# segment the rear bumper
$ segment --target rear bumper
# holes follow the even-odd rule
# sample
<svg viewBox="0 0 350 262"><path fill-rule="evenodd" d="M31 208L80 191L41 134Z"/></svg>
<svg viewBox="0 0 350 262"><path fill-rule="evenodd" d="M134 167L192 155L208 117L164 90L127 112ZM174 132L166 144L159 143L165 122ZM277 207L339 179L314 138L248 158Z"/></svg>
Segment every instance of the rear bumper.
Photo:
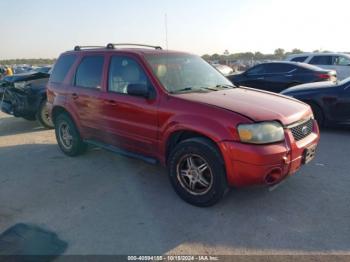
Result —
<svg viewBox="0 0 350 262"><path fill-rule="evenodd" d="M297 172L303 164L303 156L306 149L317 145L319 141L319 129L315 120L313 132L307 137L300 141L295 141L292 133L288 130L285 131L286 138L284 142L275 144L265 145L253 145L230 141L224 141L218 144L224 157L228 182L230 186L241 187L256 185L272 185L277 183L289 176Z"/></svg>

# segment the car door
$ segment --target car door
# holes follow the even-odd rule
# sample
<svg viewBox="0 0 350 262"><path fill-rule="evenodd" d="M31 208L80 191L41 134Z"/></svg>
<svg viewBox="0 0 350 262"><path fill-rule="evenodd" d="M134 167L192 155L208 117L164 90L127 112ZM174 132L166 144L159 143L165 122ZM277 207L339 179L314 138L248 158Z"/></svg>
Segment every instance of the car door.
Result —
<svg viewBox="0 0 350 262"><path fill-rule="evenodd" d="M83 56L80 60L72 80L71 85L67 88L68 102L71 111L75 112L83 132L84 132L85 138L90 139L94 139L99 137L100 130L101 108L100 106L101 100L100 100L102 84L103 69L105 65L105 58L103 54L95 54L93 55Z"/></svg>
<svg viewBox="0 0 350 262"><path fill-rule="evenodd" d="M260 89L263 87L265 78L265 67L267 67L263 64L255 66L254 67L248 70L244 73L242 78L240 81L239 85L244 86Z"/></svg>
<svg viewBox="0 0 350 262"><path fill-rule="evenodd" d="M333 119L337 122L350 124L350 83L348 83L344 85L339 87L337 95L337 99L331 104L330 111L332 119Z"/></svg>
<svg viewBox="0 0 350 262"><path fill-rule="evenodd" d="M279 93L289 87L294 81L296 71L296 67L294 65L283 63L271 63L266 65L266 73L265 75L263 89L272 92Z"/></svg>
<svg viewBox="0 0 350 262"><path fill-rule="evenodd" d="M158 103L156 91L151 83L144 67L136 57L125 55L111 55L109 58L108 81L107 88L102 97L103 104L102 109L102 116L103 122L101 127L106 134L106 143L134 152L150 156L154 156L155 149L158 145ZM128 94L128 86L133 84L140 85L146 85L151 93L155 95L151 98L147 98Z"/></svg>

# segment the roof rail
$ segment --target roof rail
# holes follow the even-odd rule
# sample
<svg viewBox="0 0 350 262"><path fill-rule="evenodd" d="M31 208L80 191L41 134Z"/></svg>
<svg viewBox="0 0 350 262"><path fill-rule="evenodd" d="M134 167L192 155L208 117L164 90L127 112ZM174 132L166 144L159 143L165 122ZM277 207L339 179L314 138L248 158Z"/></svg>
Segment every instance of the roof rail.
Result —
<svg viewBox="0 0 350 262"><path fill-rule="evenodd" d="M74 51L80 51L84 49L100 48L106 48L103 46L75 46L74 49Z"/></svg>
<svg viewBox="0 0 350 262"><path fill-rule="evenodd" d="M116 46L131 46L146 47L153 48L157 50L162 50L162 47L160 46L147 45L141 44L124 43L120 43L114 44L114 43L111 43L107 44L107 49L115 49Z"/></svg>

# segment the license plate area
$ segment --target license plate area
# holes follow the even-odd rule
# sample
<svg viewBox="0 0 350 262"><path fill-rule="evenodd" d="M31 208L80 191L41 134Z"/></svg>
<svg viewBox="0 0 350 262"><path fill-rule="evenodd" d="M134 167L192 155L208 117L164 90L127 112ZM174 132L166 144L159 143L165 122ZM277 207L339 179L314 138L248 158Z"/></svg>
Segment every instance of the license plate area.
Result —
<svg viewBox="0 0 350 262"><path fill-rule="evenodd" d="M315 145L306 149L305 150L303 156L303 164L307 164L313 160L315 158L316 154L316 150L317 146Z"/></svg>

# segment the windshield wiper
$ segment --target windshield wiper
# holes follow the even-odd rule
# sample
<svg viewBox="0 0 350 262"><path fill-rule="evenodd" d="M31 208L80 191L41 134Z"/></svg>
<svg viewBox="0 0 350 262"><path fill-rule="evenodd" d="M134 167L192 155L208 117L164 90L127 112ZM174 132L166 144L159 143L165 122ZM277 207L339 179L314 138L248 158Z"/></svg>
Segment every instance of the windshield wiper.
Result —
<svg viewBox="0 0 350 262"><path fill-rule="evenodd" d="M232 85L228 85L220 84L215 86L217 87L215 88L224 88L228 89L232 88L236 88L236 86Z"/></svg>
<svg viewBox="0 0 350 262"><path fill-rule="evenodd" d="M188 87L181 89L175 91L169 92L173 94L179 93L191 91L192 92L205 92L205 90L209 90L218 91L218 89L217 88L205 87L195 88L191 87Z"/></svg>
<svg viewBox="0 0 350 262"><path fill-rule="evenodd" d="M191 87L187 87L185 88L184 88L174 91L169 92L173 94L189 91L193 91L193 88Z"/></svg>

